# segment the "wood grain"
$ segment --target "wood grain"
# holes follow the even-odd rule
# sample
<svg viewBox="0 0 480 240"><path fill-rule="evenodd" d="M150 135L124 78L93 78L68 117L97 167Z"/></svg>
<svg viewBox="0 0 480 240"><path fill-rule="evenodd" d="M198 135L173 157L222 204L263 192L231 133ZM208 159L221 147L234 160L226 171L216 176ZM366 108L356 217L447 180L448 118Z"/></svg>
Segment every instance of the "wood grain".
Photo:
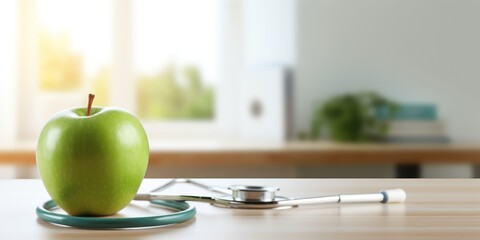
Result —
<svg viewBox="0 0 480 240"><path fill-rule="evenodd" d="M200 179L205 183L223 186L233 184L248 184L278 186L282 189L279 194L291 197L302 197L328 195L342 193L376 192L384 189L403 188L407 193L407 201L402 204L331 204L280 210L244 210L219 208L203 203L193 203L197 208L197 216L192 220L181 224L149 229L115 230L94 231L61 227L49 224L37 219L34 208L49 197L39 180L4 180L0 182L0 239L83 239L87 238L110 239L276 239L478 239L480 235L480 180L474 179L308 179ZM168 194L211 194L190 185L178 185L164 192ZM167 181L167 179L145 179L140 191L145 192ZM132 208L151 214L155 209L139 206ZM122 211L121 214L130 215Z"/></svg>

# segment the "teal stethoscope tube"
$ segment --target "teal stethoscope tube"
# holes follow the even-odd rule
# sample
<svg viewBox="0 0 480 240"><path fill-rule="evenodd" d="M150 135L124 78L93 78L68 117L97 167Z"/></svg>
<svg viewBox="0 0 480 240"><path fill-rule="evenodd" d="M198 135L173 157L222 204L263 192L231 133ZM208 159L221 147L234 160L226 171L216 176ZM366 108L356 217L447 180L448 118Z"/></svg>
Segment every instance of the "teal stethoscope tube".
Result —
<svg viewBox="0 0 480 240"><path fill-rule="evenodd" d="M188 220L194 217L196 213L195 207L183 201L172 201L152 200L151 203L157 205L177 210L175 213L155 216L138 217L116 218L84 217L72 216L53 212L50 210L58 206L56 204L53 200L50 200L37 207L36 213L39 218L43 220L51 223L88 229L128 228L147 227L157 226L180 223Z"/></svg>

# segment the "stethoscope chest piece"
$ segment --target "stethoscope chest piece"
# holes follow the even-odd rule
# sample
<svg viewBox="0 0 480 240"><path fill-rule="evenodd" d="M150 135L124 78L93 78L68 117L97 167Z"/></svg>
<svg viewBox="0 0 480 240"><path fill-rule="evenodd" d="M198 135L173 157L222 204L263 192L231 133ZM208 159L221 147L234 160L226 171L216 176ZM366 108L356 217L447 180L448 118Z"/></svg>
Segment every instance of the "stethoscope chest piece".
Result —
<svg viewBox="0 0 480 240"><path fill-rule="evenodd" d="M280 196L276 196L276 192L280 190L278 187L256 186L246 185L234 185L228 187L232 194L216 197L216 201L212 202L211 204L218 207L232 208L251 209L285 209L295 207L294 205L290 206L283 206L279 205L279 201L289 200L289 198Z"/></svg>
<svg viewBox="0 0 480 240"><path fill-rule="evenodd" d="M234 201L254 203L255 202L262 203L266 203L266 202L270 203L275 201L275 195L277 191L280 191L278 187L253 186L244 185L234 185L227 188L232 191L231 195Z"/></svg>

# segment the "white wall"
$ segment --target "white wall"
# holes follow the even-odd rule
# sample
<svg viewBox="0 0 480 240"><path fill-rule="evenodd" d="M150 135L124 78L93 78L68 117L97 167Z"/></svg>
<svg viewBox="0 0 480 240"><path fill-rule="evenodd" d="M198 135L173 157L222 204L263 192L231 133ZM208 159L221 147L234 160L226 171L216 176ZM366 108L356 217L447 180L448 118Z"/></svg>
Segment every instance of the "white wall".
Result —
<svg viewBox="0 0 480 240"><path fill-rule="evenodd" d="M398 101L437 103L440 117L446 121L450 136L456 141L480 140L480 48L480 0L424 0L420 1L408 0L299 0L296 7L297 23L295 102L295 131L308 129L309 119L315 102L345 91L375 90Z"/></svg>
<svg viewBox="0 0 480 240"><path fill-rule="evenodd" d="M290 66L294 64L295 58L295 0L245 0L244 3L243 33L245 46L244 47L244 62L246 67L256 67L264 65L271 65L273 64Z"/></svg>

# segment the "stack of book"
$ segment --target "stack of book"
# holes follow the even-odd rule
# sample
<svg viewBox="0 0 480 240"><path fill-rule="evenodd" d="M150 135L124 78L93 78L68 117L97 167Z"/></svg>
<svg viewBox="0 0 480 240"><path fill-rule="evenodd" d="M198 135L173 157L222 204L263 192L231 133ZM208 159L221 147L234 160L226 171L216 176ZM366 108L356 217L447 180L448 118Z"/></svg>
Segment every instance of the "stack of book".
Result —
<svg viewBox="0 0 480 240"><path fill-rule="evenodd" d="M386 141L392 143L446 143L450 141L446 134L444 122L437 119L437 110L435 105L431 104L405 104L400 106L398 110L391 116L387 108L378 109L376 113L377 117L381 119L385 119L392 117L393 119L390 123L389 130L386 137Z"/></svg>

